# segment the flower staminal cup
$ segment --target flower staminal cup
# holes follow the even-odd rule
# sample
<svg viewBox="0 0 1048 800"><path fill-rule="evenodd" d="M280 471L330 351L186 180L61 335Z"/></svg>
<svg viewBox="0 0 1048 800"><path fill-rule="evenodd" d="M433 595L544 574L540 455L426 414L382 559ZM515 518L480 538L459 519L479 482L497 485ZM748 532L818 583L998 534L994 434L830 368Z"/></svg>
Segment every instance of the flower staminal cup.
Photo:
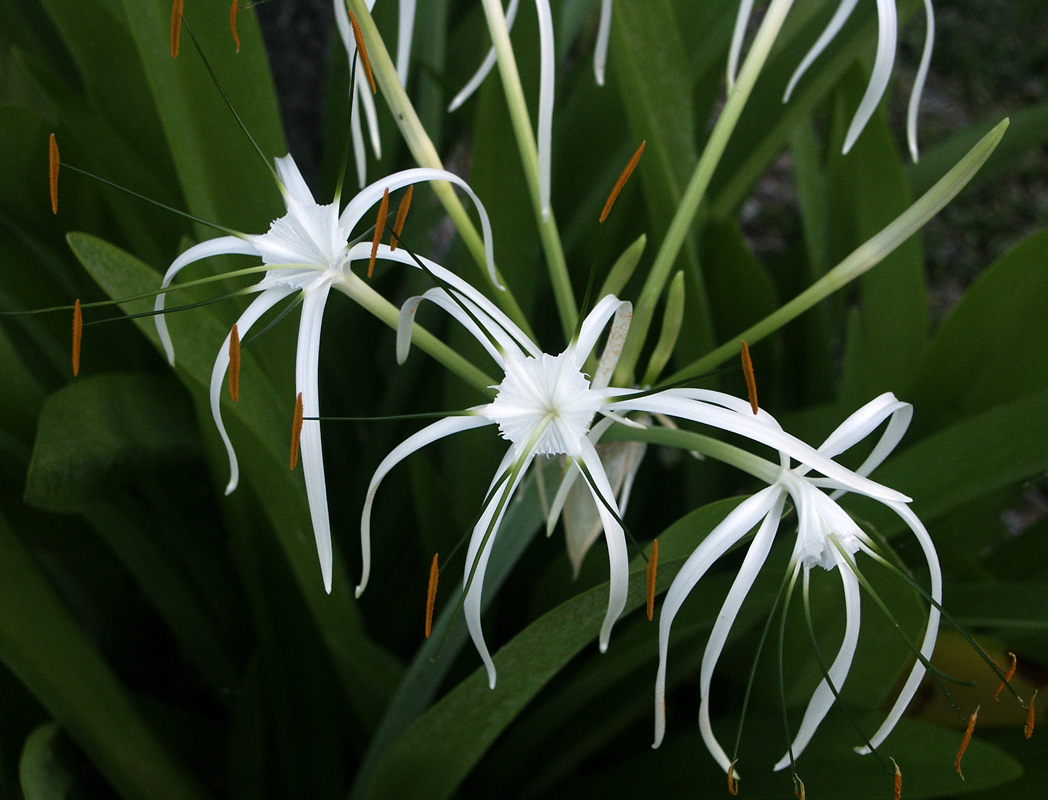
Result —
<svg viewBox="0 0 1048 800"><path fill-rule="evenodd" d="M765 471L769 486L741 503L695 549L672 583L661 610L659 639L660 659L656 688L655 748L665 736L665 693L669 635L673 620L688 594L718 558L760 525L717 617L701 662L699 729L710 752L723 769L730 772L734 764L713 734L709 713L710 687L713 671L744 600L768 557L787 498L797 511L798 530L786 581L792 588L801 572L806 597L812 569L836 570L841 581L845 604L845 630L840 648L809 701L798 730L785 755L775 765L776 771L790 765L802 752L833 703L850 670L858 640L860 620L860 586L868 587L854 561L860 551L884 564L874 542L835 501L840 495L851 491L877 500L891 509L906 523L922 550L929 569L931 606L923 638L918 648L919 657L880 728L856 751L867 754L889 735L916 691L937 638L942 592L942 579L936 552L924 526L908 506L908 498L864 478L898 445L909 423L913 408L888 392L855 412L828 437L817 453L830 460L861 441L887 421L885 429L866 461L853 473L813 478L808 472L825 468L814 464L791 467L790 459L780 452L780 468Z"/></svg>
<svg viewBox="0 0 1048 800"><path fill-rule="evenodd" d="M326 591L331 589L332 554L319 416L319 351L323 314L331 288L337 289L356 301L372 309L371 291L351 269L354 262L368 261L372 254L372 242L349 243L353 230L385 194L420 182L447 181L460 186L476 204L481 220L489 272L495 275L488 216L476 196L463 180L443 170L420 168L399 171L364 188L339 212L339 196L328 204L318 205L290 155L275 160L276 172L287 209L286 215L272 222L266 234L238 234L211 239L189 248L172 263L165 275L155 305L157 330L171 366L175 363L174 349L164 314L165 292L182 269L194 262L217 255L238 254L260 258L265 271L263 279L244 291L258 294L235 323L239 339L246 338L251 328L269 311L288 298L300 298L302 307L296 357L296 392L301 398L304 421L301 431L301 452L307 495ZM210 399L213 416L229 458L230 476L225 493L232 493L239 481L239 463L222 419L220 402L225 375L230 363L232 333L220 346L212 371ZM415 261L402 250L394 252L386 245L378 245L377 257L417 267Z"/></svg>

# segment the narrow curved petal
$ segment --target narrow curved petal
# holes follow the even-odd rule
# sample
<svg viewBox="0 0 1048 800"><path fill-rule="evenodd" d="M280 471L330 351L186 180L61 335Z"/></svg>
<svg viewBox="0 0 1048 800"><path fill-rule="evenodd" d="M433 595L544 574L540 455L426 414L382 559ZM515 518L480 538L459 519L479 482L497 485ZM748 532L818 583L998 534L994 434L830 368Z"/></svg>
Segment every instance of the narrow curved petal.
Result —
<svg viewBox="0 0 1048 800"><path fill-rule="evenodd" d="M829 679L838 694L848 675L857 647L861 618L860 593L858 582L847 563L839 553L834 551L844 593L846 620L844 638L836 656L828 671ZM773 767L777 771L789 766L791 762L790 753L795 760L800 756L818 727L835 701L834 693L825 677L817 687L806 709L791 748ZM807 585L809 571L805 569L805 581Z"/></svg>
<svg viewBox="0 0 1048 800"><path fill-rule="evenodd" d="M733 32L729 53L727 69L727 87L729 92L733 89L737 75L742 47L752 12L753 0L741 0Z"/></svg>
<svg viewBox="0 0 1048 800"><path fill-rule="evenodd" d="M665 692L669 637L672 623L687 596L714 563L731 547L742 538L770 512L781 492L779 487L772 485L746 499L726 516L706 537L692 553L674 579L663 602L659 624L659 662L655 692L655 739L652 747L658 748L665 736Z"/></svg>
<svg viewBox="0 0 1048 800"><path fill-rule="evenodd" d="M416 9L416 0L400 0L399 7L397 55L397 73L402 86L406 86L409 66Z"/></svg>
<svg viewBox="0 0 1048 800"><path fill-rule="evenodd" d="M453 99L448 107L448 112L453 112L465 102L476 90L481 85L496 63L497 58L495 48L491 47L477 71ZM506 8L505 16L507 31L511 31L516 17L519 5L519 0L510 0Z"/></svg>
<svg viewBox="0 0 1048 800"><path fill-rule="evenodd" d="M558 488L550 507L547 519L547 536L551 535L555 527L569 495L579 476L578 465L572 460L568 460L565 473ZM614 420L605 418L601 420L591 428L587 435L591 443L597 443L603 434L614 424Z"/></svg>
<svg viewBox="0 0 1048 800"><path fill-rule="evenodd" d="M544 220L550 217L552 128L555 72L553 25L549 0L536 0L540 38L540 85L537 132L539 202Z"/></svg>
<svg viewBox="0 0 1048 800"><path fill-rule="evenodd" d="M783 102L788 102L797 84L811 65L821 54L844 26L857 4L858 0L842 0L830 21L794 72L784 93Z"/></svg>
<svg viewBox="0 0 1048 800"><path fill-rule="evenodd" d="M930 595L935 603L930 607L927 626L919 651L925 660L930 658L934 650L940 617L939 606L942 600L942 573L934 546L925 528L913 511L904 503L886 503L904 520L914 534L925 556L929 568L931 588ZM901 717L917 690L925 672L925 668L921 660L917 660L898 697L881 726L870 738L870 746L876 748L887 738ZM861 754L866 754L872 751L865 745L855 749Z"/></svg>
<svg viewBox="0 0 1048 800"><path fill-rule="evenodd" d="M897 14L895 6L896 0L877 0L878 16L878 42L873 71L866 91L847 132L842 152L848 153L874 113L887 88L895 58L897 42Z"/></svg>
<svg viewBox="0 0 1048 800"><path fill-rule="evenodd" d="M610 410L619 412L633 410L664 414L690 420L739 434L783 453L847 487L851 490L879 500L909 502L906 496L854 473L822 455L802 441L783 432L780 428L749 412L741 413L708 403L694 400L691 396L701 394L696 390L673 389L635 399L627 398L608 403Z"/></svg>
<svg viewBox="0 0 1048 800"><path fill-rule="evenodd" d="M701 734L708 749L718 763L726 772L730 767L731 761L712 732L709 713L710 688L713 672L725 645L731 628L749 591L766 561L775 537L785 503L786 493L780 490L773 497L771 506L747 551L745 558L718 614L705 648L700 670L700 698L699 725Z"/></svg>
<svg viewBox="0 0 1048 800"><path fill-rule="evenodd" d="M931 0L924 0L926 24L926 33L924 47L921 59L911 92L907 114L907 139L912 161L917 164L919 157L917 139L917 120L920 103L929 70L935 35L935 20L934 11Z"/></svg>
<svg viewBox="0 0 1048 800"><path fill-rule="evenodd" d="M612 7L612 0L602 0L600 16L594 52L594 68L595 78L598 86L603 86L605 81L605 68L609 42Z"/></svg>
<svg viewBox="0 0 1048 800"><path fill-rule="evenodd" d="M505 482L499 490L494 489L504 474L513 467L518 457L515 448L510 448L500 465L489 489L490 498L473 530L467 552L463 586L470 585L463 600L463 615L472 640L485 666L488 675L490 688L494 690L496 683L496 671L482 631L481 618L483 587L487 564L503 517L517 488L525 474L533 456L526 454L519 456L522 462L516 476Z"/></svg>
<svg viewBox="0 0 1048 800"><path fill-rule="evenodd" d="M607 340L591 384L592 388L598 390L605 389L608 385L618 364L631 324L633 311L631 303L625 303L617 308Z"/></svg>
<svg viewBox="0 0 1048 800"><path fill-rule="evenodd" d="M361 98L363 110L373 151L377 159L381 158L381 141L378 126L378 119L375 100L362 70L357 71L357 90Z"/></svg>
<svg viewBox="0 0 1048 800"><path fill-rule="evenodd" d="M819 452L829 458L834 458L864 439L878 427L886 419L892 416L893 422L889 426L892 433L888 440L894 442L887 452L865 471L859 473L866 474L879 464L901 439L912 417L912 406L897 399L893 393L889 392L877 397L854 412L831 433L819 448Z"/></svg>
<svg viewBox="0 0 1048 800"><path fill-rule="evenodd" d="M166 272L161 284L161 293L155 298L154 309L157 313L154 318L157 331L170 365L174 366L175 360L174 351L164 314L166 293L164 291L183 268L188 265L212 256L229 254L260 255L257 249L250 241L234 236L223 236L200 243L189 248L174 260Z"/></svg>
<svg viewBox="0 0 1048 800"><path fill-rule="evenodd" d="M326 277L307 289L302 307L296 358L296 391L302 398L303 421L300 437L301 457L308 501L325 590L331 593L332 553L320 421L314 418L319 417L319 352L323 315L333 278Z"/></svg>
<svg viewBox="0 0 1048 800"><path fill-rule="evenodd" d="M339 218L339 225L345 231L350 231L375 204L380 201L386 189L391 192L411 184L433 181L444 181L452 183L462 188L472 200L480 216L486 261L492 282L498 285L494 261L491 226L485 207L469 185L460 177L444 170L429 168L412 168L395 173L365 187L349 202Z"/></svg>
<svg viewBox="0 0 1048 800"><path fill-rule="evenodd" d="M361 93L356 87L351 87L350 135L351 143L358 180L358 188L364 188L366 180L366 153L359 112L360 99Z"/></svg>
<svg viewBox="0 0 1048 800"><path fill-rule="evenodd" d="M380 463L371 480L362 510L361 525L361 546L363 563L361 580L355 591L357 598L361 596L367 585L370 573L371 548L370 537L370 524L371 510L380 483L389 472L406 457L428 444L452 434L491 424L490 420L483 416L475 415L449 417L438 421L413 434L392 450Z"/></svg>
<svg viewBox="0 0 1048 800"><path fill-rule="evenodd" d="M377 258L407 265L419 269L418 261L422 263L427 271L441 284L452 289L461 299L468 299L472 307L479 309L492 324L491 331L497 330L509 335L505 345L507 355L511 353L522 357L526 355L534 357L541 355L541 350L514 322L485 295L470 283L444 267L426 258L408 253L402 247L392 252L387 245L381 244L377 252ZM352 246L346 261L366 260L370 258L371 243L365 242Z"/></svg>
<svg viewBox="0 0 1048 800"><path fill-rule="evenodd" d="M396 342L396 355L398 363L403 364L409 353L412 334L412 328L418 307L424 299L439 306L464 326L485 349L495 362L501 366L505 365L501 351L492 343L492 338L499 331L484 327L491 332L492 336L488 336L471 316L442 289L436 288L427 291L422 295L410 298L401 307L397 329ZM468 300L460 301L483 323L485 319L483 313L474 307L470 308Z"/></svg>
<svg viewBox="0 0 1048 800"><path fill-rule="evenodd" d="M229 350L230 336L228 333L218 352L213 368L210 386L210 403L214 421L227 452L230 468L230 477L225 491L227 495L236 489L239 481L239 467L236 455L222 418L220 401L226 374L229 364ZM277 303L292 293L293 288L281 286L268 289L255 298L237 321L238 334L244 338L254 324Z"/></svg>
<svg viewBox="0 0 1048 800"><path fill-rule="evenodd" d="M606 652L612 628L624 609L627 598L629 578L629 568L627 550L623 529L618 519L619 514L611 485L596 450L587 437L583 437L579 443L580 456L592 482L587 481L603 525L609 558L609 599L607 612L600 631L599 643L600 651Z"/></svg>
<svg viewBox="0 0 1048 800"><path fill-rule="evenodd" d="M579 328L578 337L574 344L575 368L580 369L588 358L608 322L620 309L624 309L627 314L632 314L632 304L627 301L623 301L612 295L607 295L598 302L585 318Z"/></svg>

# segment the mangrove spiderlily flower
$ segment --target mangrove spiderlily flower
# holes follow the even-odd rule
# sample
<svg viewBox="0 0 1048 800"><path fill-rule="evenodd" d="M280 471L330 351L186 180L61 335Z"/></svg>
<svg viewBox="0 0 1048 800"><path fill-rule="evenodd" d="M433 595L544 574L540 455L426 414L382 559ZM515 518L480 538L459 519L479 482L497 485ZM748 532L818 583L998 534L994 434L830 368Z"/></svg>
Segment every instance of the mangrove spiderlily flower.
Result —
<svg viewBox="0 0 1048 800"><path fill-rule="evenodd" d="M259 319L287 297L300 296L302 308L296 359L296 392L302 395L304 421L300 442L306 489L325 588L330 592L332 556L320 429L318 383L320 337L323 314L330 290L334 288L356 298L362 279L350 270L354 261L369 261L373 244L367 241L349 245L353 229L386 192L434 179L452 182L463 188L475 203L480 214L489 269L494 277L489 219L478 198L461 178L442 170L419 168L400 171L369 185L352 198L340 214L338 196L332 204L318 205L290 155L275 160L276 170L288 213L272 223L267 233L259 235L242 234L219 237L190 247L173 262L165 275L155 305L157 330L170 363L174 365L174 350L163 313L166 290L180 271L189 264L217 255L240 254L258 257L267 268L262 280L245 291L258 294L235 323L242 339ZM235 452L222 420L220 400L229 358L229 335L218 350L209 387L213 417L228 454L231 475L225 493L231 493L238 485L239 469ZM379 246L379 257L416 266L403 249L391 253L387 245Z"/></svg>
<svg viewBox="0 0 1048 800"><path fill-rule="evenodd" d="M872 116L885 93L894 63L897 45L898 27L896 0L876 0L878 20L878 41L873 70L865 93L847 131L842 152L848 153ZM924 0L926 27L924 48L909 100L907 119L907 138L911 156L915 163L918 159L916 120L921 97L929 68L935 33L934 11L931 0ZM845 25L860 0L841 0L838 8L821 34L795 70L785 90L783 102L788 102L795 87L807 70ZM737 73L743 40L752 10L753 0L741 0L729 53L728 76L729 88L733 83Z"/></svg>
<svg viewBox="0 0 1048 800"><path fill-rule="evenodd" d="M736 433L788 454L831 478L844 481L852 474L783 431L762 411L755 418L748 402L718 392L679 388L650 393L608 386L627 331L633 307L611 295L602 298L584 319L572 341L560 355L547 355L481 293L444 269L422 261L440 285L404 303L398 333L398 359L406 358L411 324L420 303L427 299L447 311L468 329L505 373L494 400L432 423L401 443L380 463L370 483L362 513L361 534L363 568L357 596L365 590L370 572L370 515L379 484L394 466L424 445L458 432L494 424L510 445L490 485L480 517L473 530L466 555L463 608L468 629L487 670L491 687L495 685L495 669L481 630L481 596L487 562L505 510L531 463L538 457L564 456L572 461L585 480L600 517L609 556L609 602L599 637L600 650L606 650L611 630L626 604L628 579L627 549L619 508L608 475L594 446L611 424L639 425L623 416L632 411L680 417ZM583 374L583 366L609 322L613 326L593 377ZM858 476L858 486L888 501L906 498ZM596 415L605 417L594 425Z"/></svg>
<svg viewBox="0 0 1048 800"><path fill-rule="evenodd" d="M765 463L769 486L741 503L700 543L675 578L667 594L660 617L659 642L660 659L655 692L655 748L660 745L665 733L665 687L669 637L673 619L691 590L717 559L759 526L713 626L701 663L699 724L702 737L714 758L727 773L734 765L712 732L709 711L711 677L737 614L771 549L787 499L793 503L798 517L798 530L788 572L791 588L801 570L806 591L811 569L837 570L843 587L846 621L842 644L809 702L796 735L786 755L775 764L776 770L786 767L803 751L847 678L857 646L860 621L860 583L853 558L860 551L882 561L871 539L836 502L836 497L849 491L873 497L892 509L908 526L921 548L929 567L932 605L919 651L925 660L931 657L937 635L942 593L941 571L933 544L925 528L903 499L871 494L866 475L880 464L900 441L910 421L913 407L886 393L861 408L836 429L817 451L830 460L873 433L887 419L887 427L868 458L853 474L820 478L809 477L806 464L790 468L790 459L780 452L780 467ZM858 753L868 753L888 736L912 698L926 669L918 658L884 722Z"/></svg>
<svg viewBox="0 0 1048 800"><path fill-rule="evenodd" d="M372 148L376 158L381 158L381 144L374 98L363 70L359 66L355 71L354 85L350 87L350 132L359 185L362 189L366 180L366 155L360 118L361 108L365 117ZM401 84L406 86L408 73L416 7L416 0L400 0L399 9L396 71ZM346 5L346 0L333 0L336 25L349 59L351 75L354 75L353 64L357 49ZM373 8L376 0L365 0L369 13Z"/></svg>

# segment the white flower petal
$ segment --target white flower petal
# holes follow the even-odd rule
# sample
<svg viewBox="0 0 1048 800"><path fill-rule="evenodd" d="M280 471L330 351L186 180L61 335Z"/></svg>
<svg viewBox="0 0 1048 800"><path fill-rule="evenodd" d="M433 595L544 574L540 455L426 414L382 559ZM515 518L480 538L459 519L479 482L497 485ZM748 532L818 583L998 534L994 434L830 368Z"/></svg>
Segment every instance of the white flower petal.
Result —
<svg viewBox="0 0 1048 800"><path fill-rule="evenodd" d="M897 15L895 5L896 0L877 0L878 14L878 42L873 71L866 91L847 132L842 152L847 154L873 115L883 96L888 84L895 58L897 41Z"/></svg>
<svg viewBox="0 0 1048 800"><path fill-rule="evenodd" d="M903 503L886 503L907 523L922 549L929 567L931 588L930 595L934 602L930 609L925 633L919 651L924 659L930 659L934 649L940 617L939 606L942 600L942 573L934 546L924 526L910 508ZM870 746L876 748L887 738L901 717L917 690L925 672L924 664L917 659L898 697L881 726L870 738ZM871 750L864 745L855 749L861 754L868 754Z"/></svg>
<svg viewBox="0 0 1048 800"><path fill-rule="evenodd" d="M700 671L700 703L699 720L700 732L709 751L726 772L730 767L731 761L712 732L709 714L710 687L713 673L729 634L744 601L766 560L774 540L785 503L786 493L778 489L773 496L771 506L748 549L743 562L718 614L703 655Z"/></svg>
<svg viewBox="0 0 1048 800"><path fill-rule="evenodd" d="M154 308L156 312L164 312L166 293L162 291L167 288L176 276L185 266L215 255L236 254L260 256L260 254L251 241L234 236L223 236L200 243L189 248L174 260L166 272L161 284L161 292L155 299ZM174 366L175 360L174 351L164 314L158 313L154 317L156 328L170 365Z"/></svg>
<svg viewBox="0 0 1048 800"><path fill-rule="evenodd" d="M406 86L409 66L416 9L416 0L400 0L398 26L397 62L397 73L402 86Z"/></svg>
<svg viewBox="0 0 1048 800"><path fill-rule="evenodd" d="M857 647L861 618L859 582L841 555L838 551L836 557L844 593L846 620L845 631L842 643L835 658L828 671L829 678L834 689L839 693L848 675ZM791 763L791 752L794 759L798 758L835 701L834 693L824 676L810 700L791 748L772 769L779 771ZM808 581L808 570L805 570L805 581Z"/></svg>
<svg viewBox="0 0 1048 800"><path fill-rule="evenodd" d="M231 334L228 334L220 347L213 368L210 386L210 404L215 423L228 455L230 470L230 476L225 492L228 495L237 488L239 477L239 469L236 455L222 418L220 401L226 374L229 364L229 347ZM269 310L293 291L290 287L275 287L262 292L241 315L236 323L240 337L246 337L252 326Z"/></svg>
<svg viewBox="0 0 1048 800"><path fill-rule="evenodd" d="M380 463L371 480L362 511L361 524L361 544L363 565L361 580L355 591L356 597L360 597L366 587L370 573L370 522L371 510L379 485L388 472L409 455L428 444L455 433L491 424L490 420L474 413L473 415L448 417L440 420L415 433L392 450Z"/></svg>
<svg viewBox="0 0 1048 800"><path fill-rule="evenodd" d="M540 85L537 132L539 203L544 219L548 219L551 212L550 204L551 186L551 145L555 74L553 24L549 0L536 0L540 39Z"/></svg>
<svg viewBox="0 0 1048 800"><path fill-rule="evenodd" d="M359 110L361 93L357 87L351 87L350 133L351 143L358 180L358 188L362 190L366 182L366 154Z"/></svg>
<svg viewBox="0 0 1048 800"><path fill-rule="evenodd" d="M811 48L804 57L790 79L783 98L783 103L788 102L797 84L811 65L821 54L841 30L857 4L858 0L842 0L830 21Z"/></svg>
<svg viewBox="0 0 1048 800"><path fill-rule="evenodd" d="M621 308L627 315L632 313L632 304L627 301L622 301L613 295L607 295L601 299L587 315L580 326L578 337L574 345L574 355L576 368L580 370L596 345L598 339L608 322ZM628 329L628 320L626 324Z"/></svg>
<svg viewBox="0 0 1048 800"><path fill-rule="evenodd" d="M612 0L602 0L600 16L594 52L594 70L597 86L603 86L605 82L605 68L609 42L612 6Z"/></svg>
<svg viewBox="0 0 1048 800"><path fill-rule="evenodd" d="M748 498L733 510L709 533L692 553L674 579L663 602L659 623L659 662L655 693L655 738L653 746L657 748L665 736L665 695L666 671L670 630L675 617L687 596L716 560L741 539L772 509L781 493L780 489L773 485Z"/></svg>
<svg viewBox="0 0 1048 800"><path fill-rule="evenodd" d="M488 490L490 498L473 530L467 552L463 586L470 585L463 600L463 615L472 640L487 670L490 688L494 690L496 682L496 671L482 632L481 617L483 586L486 569L498 530L504 515L533 457L530 453L522 456L522 463L515 477L511 476L496 490L499 481L507 471L512 469L517 455L514 448L510 448L496 472L496 476Z"/></svg>
<svg viewBox="0 0 1048 800"><path fill-rule="evenodd" d="M935 16L931 0L924 0L926 27L925 41L921 59L911 92L907 114L907 138L911 157L914 163L918 163L917 126L917 120L921 98L929 70L935 35Z"/></svg>
<svg viewBox="0 0 1048 800"><path fill-rule="evenodd" d="M484 330L490 330L493 336L500 331L486 326L483 331L480 327L461 305L453 300L444 289L436 288L427 291L422 295L410 298L401 307L397 329L396 348L397 363L404 363L409 353L412 334L412 328L418 307L423 300L428 300L442 308L465 327L484 348L496 363L503 367L504 359L499 350L492 344L491 337L485 334ZM484 322L486 317L467 300L463 299L459 301L478 319Z"/></svg>
<svg viewBox="0 0 1048 800"><path fill-rule="evenodd" d="M742 47L752 12L753 0L741 0L733 32L729 53L727 69L727 88L729 92L733 89L737 75Z"/></svg>
<svg viewBox="0 0 1048 800"><path fill-rule="evenodd" d="M496 63L496 50L491 46L478 70L454 98L448 106L448 112L453 112L465 102L476 90L481 85ZM505 16L507 31L511 31L516 17L519 5L519 0L510 0L506 8Z"/></svg>
<svg viewBox="0 0 1048 800"><path fill-rule="evenodd" d="M332 282L332 277L325 277L306 290L302 308L296 359L296 390L302 397L303 422L300 437L300 449L307 496L325 590L331 593L332 553L320 420L310 418L319 416L319 353L323 315Z"/></svg>
<svg viewBox="0 0 1048 800"><path fill-rule="evenodd" d="M591 384L593 388L599 390L607 387L615 371L626 340L632 319L632 304L627 302L617 307L607 340Z"/></svg>

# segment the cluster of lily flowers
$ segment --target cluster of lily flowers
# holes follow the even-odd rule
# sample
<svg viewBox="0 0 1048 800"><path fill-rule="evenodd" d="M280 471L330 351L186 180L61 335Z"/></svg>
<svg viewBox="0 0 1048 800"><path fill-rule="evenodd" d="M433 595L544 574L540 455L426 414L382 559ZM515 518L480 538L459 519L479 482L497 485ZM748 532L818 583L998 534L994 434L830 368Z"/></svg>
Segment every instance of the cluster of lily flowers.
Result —
<svg viewBox="0 0 1048 800"><path fill-rule="evenodd" d="M928 617L913 665L880 727L855 750L866 755L879 746L898 723L928 668L941 620L942 577L933 542L905 495L868 477L903 439L913 408L887 392L858 409L816 448L787 432L757 401L752 368L743 344L749 398L679 385L664 388L616 384L613 377L629 333L633 306L611 293L595 300L560 353L548 354L490 297L453 271L402 246L411 188L418 183L453 183L471 199L481 223L485 264L490 284L500 290L491 227L483 203L463 179L443 169L422 167L400 171L366 184L366 158L360 117L363 113L377 155L379 140L367 57L358 23L341 0L334 0L336 22L354 69L351 75L351 138L360 189L342 208L338 191L330 204L318 204L290 155L275 160L275 174L287 211L262 234L233 233L189 247L166 270L155 305L157 334L172 366L176 355L164 314L166 293L184 267L213 256L235 254L260 259L265 276L246 292L256 294L217 351L210 384L210 408L230 461L227 494L237 488L240 466L222 418L223 386L237 399L240 341L271 309L288 300L301 302L295 374L296 403L291 468L300 452L323 584L331 592L332 552L319 401L319 350L324 309L333 288L373 312L381 302L360 272L381 259L425 272L434 286L382 317L396 328L396 358L403 363L413 341L444 360L449 348L420 333L414 315L424 300L441 308L477 340L502 375L488 402L439 418L395 447L376 468L364 501L360 525L362 572L356 596L366 591L371 567L371 512L382 479L404 459L428 444L463 431L493 425L509 446L491 481L467 545L461 600L465 623L494 690L497 672L481 626L481 598L488 561L507 509L532 466L556 457L564 464L562 484L546 516L552 529L576 485L588 492L609 557L608 604L598 638L602 653L627 603L630 545L622 517L640 457L613 469L596 447L611 429L686 421L739 437L777 453L773 461L734 447L734 465L768 485L739 503L698 545L669 586L659 617L654 747L662 743L666 729L666 675L672 622L694 587L723 555L753 536L711 631L701 663L699 722L701 736L734 790L736 757L727 754L709 724L712 675L739 610L763 567L792 505L797 528L780 599L787 601L800 580L806 600L812 570L837 571L844 595L845 627L840 647L808 702L798 731L774 769L792 768L835 701L852 667L860 632L862 588L872 592L855 561L860 553L895 570L878 543L837 502L848 492L886 505L905 524L922 552L928 573ZM879 35L873 75L845 140L848 151L883 96L895 58L897 20L894 0L877 0ZM537 142L541 209L548 214L553 32L548 0L537 0L543 56ZM829 24L790 80L786 96L850 16L858 0L843 0ZM935 35L931 4L926 0L927 39L910 106L907 137L916 160L916 111ZM415 0L401 0L396 75L406 81ZM753 2L741 0L729 58L728 84L734 83ZM602 85L613 0L602 0L593 69ZM836 458L881 431L861 467L846 469ZM495 47L451 106L456 109L475 90L497 61ZM387 224L390 193L407 189L394 223ZM610 196L602 221L637 161L639 150ZM790 0L775 0L765 15L786 14ZM651 551L648 594L652 594L657 548ZM359 235L379 206L373 236ZM504 21L511 26L519 0L510 0Z"/></svg>

